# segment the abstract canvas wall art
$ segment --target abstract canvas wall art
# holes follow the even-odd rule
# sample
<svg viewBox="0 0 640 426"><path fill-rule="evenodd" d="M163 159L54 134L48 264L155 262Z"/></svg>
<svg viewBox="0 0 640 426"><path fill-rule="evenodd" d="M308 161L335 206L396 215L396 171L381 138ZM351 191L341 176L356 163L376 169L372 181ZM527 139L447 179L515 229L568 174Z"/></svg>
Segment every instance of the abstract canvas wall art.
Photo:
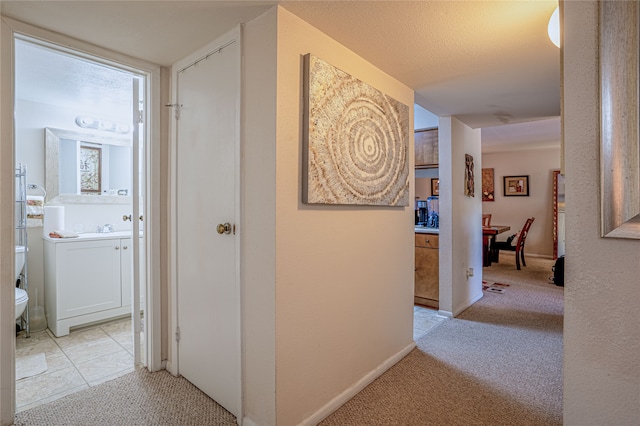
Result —
<svg viewBox="0 0 640 426"><path fill-rule="evenodd" d="M471 197L475 197L475 189L474 168L474 161L472 156L468 154L465 154L465 195Z"/></svg>
<svg viewBox="0 0 640 426"><path fill-rule="evenodd" d="M486 201L490 202L495 201L494 186L494 168L482 168L482 201Z"/></svg>
<svg viewBox="0 0 640 426"><path fill-rule="evenodd" d="M304 117L303 184L302 192L303 202L311 204L396 206L409 206L409 107L309 53L305 56L304 89Z"/></svg>

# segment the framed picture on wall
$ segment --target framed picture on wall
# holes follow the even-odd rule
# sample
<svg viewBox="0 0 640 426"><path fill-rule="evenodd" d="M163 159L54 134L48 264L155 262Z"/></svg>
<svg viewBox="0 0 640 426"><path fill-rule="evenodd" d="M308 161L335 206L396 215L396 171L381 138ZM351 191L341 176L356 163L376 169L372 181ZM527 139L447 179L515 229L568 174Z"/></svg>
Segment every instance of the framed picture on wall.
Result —
<svg viewBox="0 0 640 426"><path fill-rule="evenodd" d="M504 196L529 196L529 175L524 175L522 176L503 176L503 186Z"/></svg>
<svg viewBox="0 0 640 426"><path fill-rule="evenodd" d="M81 194L87 193L92 194L101 194L101 170L102 148L98 147L81 145L80 150L80 162L79 166L80 178L80 184Z"/></svg>
<svg viewBox="0 0 640 426"><path fill-rule="evenodd" d="M431 195L434 196L438 196L439 194L439 179L437 178L432 178L431 181Z"/></svg>

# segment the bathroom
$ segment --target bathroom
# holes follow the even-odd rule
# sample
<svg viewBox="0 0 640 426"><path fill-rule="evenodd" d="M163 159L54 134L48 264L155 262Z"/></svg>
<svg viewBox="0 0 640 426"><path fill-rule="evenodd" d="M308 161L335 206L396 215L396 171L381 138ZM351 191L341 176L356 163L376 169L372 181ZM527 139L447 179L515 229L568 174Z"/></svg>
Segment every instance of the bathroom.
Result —
<svg viewBox="0 0 640 426"><path fill-rule="evenodd" d="M138 217L133 215L133 176L145 176L133 162L133 140L139 133L133 124L134 103L144 95L144 77L133 72L116 69L109 64L99 64L27 38L16 39L15 148L15 165L25 171L26 227L16 230L16 244L27 245L27 250L16 252L16 260L25 259L25 268L16 265L21 287L26 290L28 301L21 295L21 303L28 306L16 322L21 329L17 336L16 364L19 371L21 354L32 356L42 353L47 369L22 377L16 384L18 410L90 386L116 374L133 370L134 348L131 325L132 285L124 286L125 276L131 278L133 245L130 237L135 228L144 236L143 193L137 198L141 200ZM57 252L72 245L79 246L80 260L91 254L103 256L96 267L66 262L64 268L85 270L86 279L79 280L71 295L55 291L54 277L58 277L58 284L66 278L65 272L53 271L52 263L46 261L49 252ZM67 308L71 314L63 315L63 310L74 298L95 296L118 300L119 307L103 305L100 312L90 313L86 310ZM101 378L96 375L96 361L76 347L81 343L114 355L110 362L118 367ZM102 276L122 276L122 287L106 290ZM72 363L82 376L71 380L60 373ZM112 252L118 251L118 263L122 258L121 270L113 271ZM108 251L94 250L95 244L115 243ZM43 394L43 382L53 390L51 394ZM27 389L28 382L36 383L39 390ZM144 256L140 255L140 271L144 271ZM139 144L140 159L144 158L143 145ZM87 364L84 372L75 361ZM49 238L51 232L64 238ZM84 304L95 304L92 299ZM20 195L17 183L17 201Z"/></svg>

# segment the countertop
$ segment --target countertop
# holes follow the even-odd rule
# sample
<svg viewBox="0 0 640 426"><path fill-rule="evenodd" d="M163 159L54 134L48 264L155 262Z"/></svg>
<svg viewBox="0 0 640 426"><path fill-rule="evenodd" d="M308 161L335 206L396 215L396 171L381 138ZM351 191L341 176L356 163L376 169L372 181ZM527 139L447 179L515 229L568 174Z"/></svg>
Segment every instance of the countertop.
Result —
<svg viewBox="0 0 640 426"><path fill-rule="evenodd" d="M67 242L96 240L109 239L115 239L131 237L132 233L131 231L113 231L115 232L97 233L80 233L78 237L70 238L52 238L47 236L43 236L44 240L55 242ZM142 236L142 232L140 232L140 236Z"/></svg>
<svg viewBox="0 0 640 426"><path fill-rule="evenodd" d="M414 229L415 229L415 233L434 234L439 234L439 229L437 228L432 228L421 226L415 226Z"/></svg>

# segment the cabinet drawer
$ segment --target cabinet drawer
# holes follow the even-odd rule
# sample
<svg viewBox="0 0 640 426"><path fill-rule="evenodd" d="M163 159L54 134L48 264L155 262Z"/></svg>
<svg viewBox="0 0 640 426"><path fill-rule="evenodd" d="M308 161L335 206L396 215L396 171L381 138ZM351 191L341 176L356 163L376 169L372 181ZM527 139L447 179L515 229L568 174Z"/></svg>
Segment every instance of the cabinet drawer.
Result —
<svg viewBox="0 0 640 426"><path fill-rule="evenodd" d="M415 233L415 247L422 247L438 249L439 245L439 235L435 234L427 234Z"/></svg>

